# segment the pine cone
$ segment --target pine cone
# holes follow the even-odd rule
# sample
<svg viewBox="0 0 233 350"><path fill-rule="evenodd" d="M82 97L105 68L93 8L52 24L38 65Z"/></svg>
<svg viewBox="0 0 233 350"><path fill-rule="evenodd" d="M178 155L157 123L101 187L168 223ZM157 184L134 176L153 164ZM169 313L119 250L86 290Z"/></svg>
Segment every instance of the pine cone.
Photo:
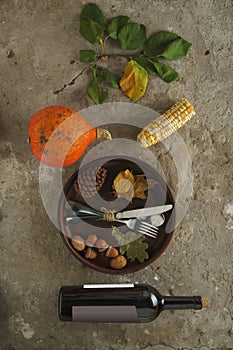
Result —
<svg viewBox="0 0 233 350"><path fill-rule="evenodd" d="M107 175L107 171L105 168L99 167L101 168L97 168L87 169L84 171L75 179L74 184L74 189L77 196L83 196L85 200L85 198L90 198L94 196L102 187L106 179Z"/></svg>

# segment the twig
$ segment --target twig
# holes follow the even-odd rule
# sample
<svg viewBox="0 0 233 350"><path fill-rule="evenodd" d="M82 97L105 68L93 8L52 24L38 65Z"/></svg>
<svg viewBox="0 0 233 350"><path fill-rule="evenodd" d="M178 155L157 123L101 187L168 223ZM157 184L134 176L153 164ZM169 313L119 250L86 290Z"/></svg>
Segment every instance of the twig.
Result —
<svg viewBox="0 0 233 350"><path fill-rule="evenodd" d="M74 85L77 79L94 65L98 62L99 58L97 60L86 67L69 82L70 83L64 84L64 86L62 88L55 91L54 90L54 94L58 94L62 92L68 87Z"/></svg>
<svg viewBox="0 0 233 350"><path fill-rule="evenodd" d="M127 58L125 59L129 58L133 58L132 57L131 55L115 54L105 54L103 53L97 57L100 59L102 59L102 57L115 58L121 57L123 58Z"/></svg>
<svg viewBox="0 0 233 350"><path fill-rule="evenodd" d="M162 55L151 56L147 56L143 54L137 56L130 54L132 55L116 54L105 54L103 53L97 57L100 59L102 59L102 57L114 58L118 58L119 57L128 59L128 58L132 59L137 58L142 58L151 59L158 58Z"/></svg>

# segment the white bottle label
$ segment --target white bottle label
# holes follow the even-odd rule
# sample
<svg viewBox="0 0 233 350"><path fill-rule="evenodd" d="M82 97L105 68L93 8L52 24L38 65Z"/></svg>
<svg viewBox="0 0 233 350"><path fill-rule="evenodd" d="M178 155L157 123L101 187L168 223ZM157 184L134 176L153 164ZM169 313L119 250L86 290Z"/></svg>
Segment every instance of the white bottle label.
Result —
<svg viewBox="0 0 233 350"><path fill-rule="evenodd" d="M87 289L88 288L133 288L134 286L134 284L85 284L87 285L83 285L83 288Z"/></svg>

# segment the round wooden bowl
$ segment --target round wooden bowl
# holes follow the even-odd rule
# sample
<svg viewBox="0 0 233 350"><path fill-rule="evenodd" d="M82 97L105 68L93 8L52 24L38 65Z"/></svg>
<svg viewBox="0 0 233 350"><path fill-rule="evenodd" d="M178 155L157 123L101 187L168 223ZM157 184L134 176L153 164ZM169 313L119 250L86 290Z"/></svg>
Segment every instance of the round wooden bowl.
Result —
<svg viewBox="0 0 233 350"><path fill-rule="evenodd" d="M94 233L100 238L99 234L100 228L106 228L111 229L112 225L119 226L122 232L132 231L124 225L116 223L111 223L104 221L99 221L88 223L88 230L80 223L72 225L65 222L65 217L72 216L72 212L64 206L67 200L73 200L80 201L80 197L75 194L73 183L79 174L79 169L73 174L64 187L64 192L61 196L58 209L58 214L60 222L61 234L65 244L71 252L79 261L93 269L105 273L114 275L121 274L129 274L143 269L158 259L168 246L173 236L175 224L175 205L173 196L167 184L153 167L138 159L124 159L116 156L113 160L106 157L90 162L80 169L81 173L89 169L99 167L100 165L107 169L107 178L99 194L103 199L109 202L109 207L113 210L118 211L123 206L125 210L129 210L162 205L167 204L173 204L173 209L165 213L165 221L163 225L159 227L158 237L156 239L145 236L145 240L149 245L148 251L149 259L141 263L137 260L132 261L128 261L126 266L122 269L116 270L110 267L110 260L104 253L98 253L94 260L85 259L85 251L80 252L74 249L71 243L72 237L76 235L82 236L85 240L90 233ZM147 174L147 180L153 179L158 183L146 192L147 196L146 200L134 198L131 203L124 199L116 198L113 192L112 185L114 179L120 171L123 171L129 169L134 175ZM98 209L98 199L92 198L93 207ZM87 205L85 201L81 198L82 204Z"/></svg>

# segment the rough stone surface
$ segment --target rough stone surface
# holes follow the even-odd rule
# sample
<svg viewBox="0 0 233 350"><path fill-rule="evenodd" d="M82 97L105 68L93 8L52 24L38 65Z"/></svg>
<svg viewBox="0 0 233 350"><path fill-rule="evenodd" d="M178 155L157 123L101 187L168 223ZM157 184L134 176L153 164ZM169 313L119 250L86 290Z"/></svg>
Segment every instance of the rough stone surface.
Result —
<svg viewBox="0 0 233 350"><path fill-rule="evenodd" d="M193 196L186 216L177 229L174 239L164 255L144 271L125 276L113 277L95 272L81 265L66 249L56 229L47 217L40 198L38 180L39 163L34 159L27 144L27 126L31 116L39 109L50 104L62 104L78 110L93 105L86 92L89 75L83 75L79 82L58 95L52 92L71 80L84 66L78 62L79 49L90 47L79 34L79 16L82 7L87 1L72 0L46 0L42 1L24 0L1 0L0 7L1 44L0 48L1 82L0 94L1 108L1 187L0 242L1 246L0 263L0 350L63 349L96 350L101 349L118 350L213 349L233 349L232 231L233 227L232 192L232 66L232 26L233 12L232 1L202 0L163 0L96 1L109 17L127 13L133 20L143 22L151 33L160 30L170 30L178 33L194 44L187 58L173 63L182 76L181 82L168 85L158 79L150 79L148 92L138 103L162 113L183 95L195 105L197 115L180 133L191 155L194 178ZM155 322L148 324L78 324L60 323L57 314L57 293L61 285L85 282L136 282L154 284L162 293L183 294L200 294L209 298L210 308L201 312L180 311L163 313ZM159 144L153 151L158 154L168 176L168 181L175 191L176 170L168 165L168 155ZM109 101L129 101L120 91L112 90ZM109 62L118 73L123 74L123 62Z"/></svg>

